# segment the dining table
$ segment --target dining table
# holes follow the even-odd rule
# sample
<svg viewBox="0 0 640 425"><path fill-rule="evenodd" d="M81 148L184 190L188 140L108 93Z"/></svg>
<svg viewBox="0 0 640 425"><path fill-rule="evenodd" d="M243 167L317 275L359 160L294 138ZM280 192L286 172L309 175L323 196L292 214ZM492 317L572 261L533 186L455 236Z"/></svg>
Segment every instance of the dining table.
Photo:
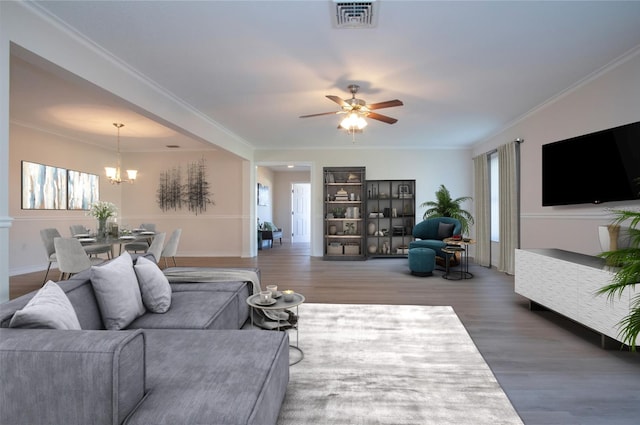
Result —
<svg viewBox="0 0 640 425"><path fill-rule="evenodd" d="M111 258L113 258L117 255L122 254L123 249L123 245L134 242L145 241L150 245L156 232L143 230L134 229L133 231L121 231L119 236L108 235L105 237L101 237L95 234L77 234L73 236L79 240L83 246L105 245L106 244L111 245Z"/></svg>

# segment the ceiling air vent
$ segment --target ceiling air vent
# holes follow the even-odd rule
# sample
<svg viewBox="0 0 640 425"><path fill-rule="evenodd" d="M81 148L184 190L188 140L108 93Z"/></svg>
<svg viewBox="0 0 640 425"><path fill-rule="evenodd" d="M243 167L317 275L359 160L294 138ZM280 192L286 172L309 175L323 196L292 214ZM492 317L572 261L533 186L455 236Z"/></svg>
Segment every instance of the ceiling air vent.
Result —
<svg viewBox="0 0 640 425"><path fill-rule="evenodd" d="M353 29L362 28L372 28L376 26L377 22L377 7L376 0L360 1L333 0L336 9L333 11L334 27L339 28Z"/></svg>

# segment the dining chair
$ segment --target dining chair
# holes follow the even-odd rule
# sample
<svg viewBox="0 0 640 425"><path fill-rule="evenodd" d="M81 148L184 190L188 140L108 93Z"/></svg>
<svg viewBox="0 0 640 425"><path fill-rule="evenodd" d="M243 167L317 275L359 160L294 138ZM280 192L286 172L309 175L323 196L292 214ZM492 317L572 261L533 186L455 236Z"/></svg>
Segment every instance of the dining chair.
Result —
<svg viewBox="0 0 640 425"><path fill-rule="evenodd" d="M155 232L156 230L156 225L153 223L142 223L140 226L140 228L148 231L152 231Z"/></svg>
<svg viewBox="0 0 640 425"><path fill-rule="evenodd" d="M54 243L57 261L60 274L60 280L71 277L72 275L87 269L94 265L102 263L106 260L98 257L90 257L87 253L78 239L74 238L55 237Z"/></svg>
<svg viewBox="0 0 640 425"><path fill-rule="evenodd" d="M146 240L137 240L139 241L132 242L125 245L125 250L131 252L137 253L138 252L145 252L149 249L150 245ZM156 228L156 225L152 223L143 223L138 227L145 230L155 232ZM159 256L158 259L159 262Z"/></svg>
<svg viewBox="0 0 640 425"><path fill-rule="evenodd" d="M96 256L102 254L107 254L108 259L112 258L112 246L109 244L93 244L89 245L82 245L89 256ZM72 237L76 237L79 235L89 235L89 230L83 225L71 225L69 228Z"/></svg>
<svg viewBox="0 0 640 425"><path fill-rule="evenodd" d="M166 237L166 233L162 232L155 235L149 247L146 251L146 253L152 253L157 263L159 263L162 255L164 243Z"/></svg>
<svg viewBox="0 0 640 425"><path fill-rule="evenodd" d="M174 230L162 252L162 255L164 258L166 268L168 266L167 261L167 257L171 257L173 259L174 267L177 266L175 256L176 255L179 242L181 235L181 228Z"/></svg>
<svg viewBox="0 0 640 425"><path fill-rule="evenodd" d="M55 249L54 240L57 237L61 237L59 231L55 228L46 228L40 230L40 235L45 247L48 263L48 265L45 276L42 284L46 283L47 279L52 263L57 262L57 258Z"/></svg>
<svg viewBox="0 0 640 425"><path fill-rule="evenodd" d="M72 225L69 227L72 238L77 236L75 235L87 235L89 234L89 230L83 225Z"/></svg>

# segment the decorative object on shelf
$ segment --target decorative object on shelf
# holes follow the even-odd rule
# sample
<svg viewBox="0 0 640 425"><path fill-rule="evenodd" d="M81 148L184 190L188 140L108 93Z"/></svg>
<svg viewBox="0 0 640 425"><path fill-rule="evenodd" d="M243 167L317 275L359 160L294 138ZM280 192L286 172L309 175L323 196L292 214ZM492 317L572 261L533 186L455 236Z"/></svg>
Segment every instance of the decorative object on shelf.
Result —
<svg viewBox="0 0 640 425"><path fill-rule="evenodd" d="M602 251L613 251L621 248L625 248L629 247L630 239L628 232L628 228L617 225L609 224L611 225L606 225L598 226L598 234L600 245Z"/></svg>
<svg viewBox="0 0 640 425"><path fill-rule="evenodd" d="M329 234L332 235L336 235L337 231L337 226L335 225L330 225L329 228Z"/></svg>
<svg viewBox="0 0 640 425"><path fill-rule="evenodd" d="M121 123L112 123L117 129L117 163L116 167L105 167L105 172L108 179L110 183L115 184L119 184L125 182L132 183L136 180L137 174L137 170L131 169L126 170L127 175L127 179L121 179L121 165L120 142L120 129L125 125Z"/></svg>
<svg viewBox="0 0 640 425"><path fill-rule="evenodd" d="M161 173L157 193L157 201L159 206L162 211L181 209L185 204L189 210L197 214L206 210L206 204L216 204L210 197L209 186L206 177L206 163L204 157L202 159L187 165L187 179L186 183L182 184L182 170L179 166Z"/></svg>
<svg viewBox="0 0 640 425"><path fill-rule="evenodd" d="M105 238L108 236L107 221L109 218L116 217L117 213L117 207L113 203L106 201L98 201L93 203L87 213L87 215L94 217L98 220L98 225L97 236L101 238Z"/></svg>
<svg viewBox="0 0 640 425"><path fill-rule="evenodd" d="M335 178L333 173L326 173L325 176L325 183L331 183L329 184L335 183Z"/></svg>
<svg viewBox="0 0 640 425"><path fill-rule="evenodd" d="M373 244L371 244L368 246L368 250L369 254L375 254L377 251L377 245Z"/></svg>
<svg viewBox="0 0 640 425"><path fill-rule="evenodd" d="M343 224L344 235L354 235L358 234L357 229L357 222L355 221L344 221Z"/></svg>
<svg viewBox="0 0 640 425"><path fill-rule="evenodd" d="M343 189L345 188L341 188L341 189L337 191L334 200L337 201L349 201L349 196L346 190Z"/></svg>
<svg viewBox="0 0 640 425"><path fill-rule="evenodd" d="M333 216L336 218L345 218L346 209L338 207L333 209Z"/></svg>
<svg viewBox="0 0 640 425"><path fill-rule="evenodd" d="M402 184L398 185L398 198L403 199L411 198L412 196L410 185L406 184Z"/></svg>
<svg viewBox="0 0 640 425"><path fill-rule="evenodd" d="M629 247L604 252L599 255L607 260L607 264L617 267L612 283L600 289L598 294L606 294L611 301L618 299L626 289L634 289L640 280L640 211L622 210L611 210L615 217L612 224L619 225L629 222L628 232L629 238ZM636 350L637 339L640 332L640 294L636 293L630 300L629 314L618 323L619 329L619 335L624 343L630 346L632 351Z"/></svg>
<svg viewBox="0 0 640 425"><path fill-rule="evenodd" d="M344 244L343 249L344 254L347 255L360 255L360 244L358 243L353 243L349 242L349 243Z"/></svg>
<svg viewBox="0 0 640 425"><path fill-rule="evenodd" d="M466 201L473 199L468 196L452 199L449 191L442 183L439 188L435 193L436 197L436 201L426 201L419 206L428 208L423 215L423 219L439 217L449 217L457 219L461 224L461 234L469 234L469 226L474 223L473 216L467 211L461 208L461 204Z"/></svg>
<svg viewBox="0 0 640 425"><path fill-rule="evenodd" d="M407 245L401 245L403 246L399 246L396 250L396 253L399 254L408 254L409 248Z"/></svg>
<svg viewBox="0 0 640 425"><path fill-rule="evenodd" d="M376 225L374 222L370 222L367 227L368 235L374 235L374 234L376 231Z"/></svg>

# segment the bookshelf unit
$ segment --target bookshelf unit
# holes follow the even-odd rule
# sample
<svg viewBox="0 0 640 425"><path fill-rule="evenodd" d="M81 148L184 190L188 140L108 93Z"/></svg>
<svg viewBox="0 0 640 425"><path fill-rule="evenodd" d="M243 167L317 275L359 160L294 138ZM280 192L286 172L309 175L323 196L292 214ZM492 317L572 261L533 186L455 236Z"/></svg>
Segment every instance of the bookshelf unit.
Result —
<svg viewBox="0 0 640 425"><path fill-rule="evenodd" d="M365 174L365 167L325 167L323 171L324 183L324 191L323 195L324 203L324 256L324 260L366 260L366 249L364 243L365 232L363 215Z"/></svg>
<svg viewBox="0 0 640 425"><path fill-rule="evenodd" d="M372 257L407 257L409 244L413 240L412 231L415 224L415 180L368 180L365 185L366 207L365 215L366 219L365 233L367 256Z"/></svg>

